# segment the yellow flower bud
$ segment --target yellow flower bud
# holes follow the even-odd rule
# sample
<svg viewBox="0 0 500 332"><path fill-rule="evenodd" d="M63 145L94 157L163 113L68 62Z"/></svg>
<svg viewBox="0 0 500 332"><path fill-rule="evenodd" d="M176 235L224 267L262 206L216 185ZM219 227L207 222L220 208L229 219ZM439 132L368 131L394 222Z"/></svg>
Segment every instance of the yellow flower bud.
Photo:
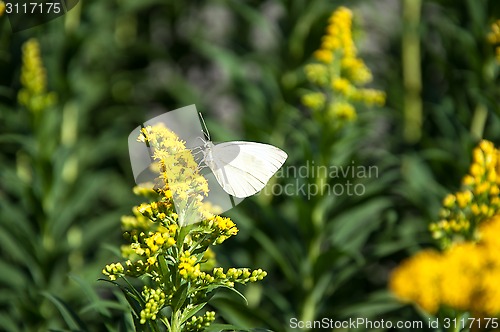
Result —
<svg viewBox="0 0 500 332"><path fill-rule="evenodd" d="M443 200L443 206L448 208L452 208L456 201L456 197L452 194L448 194Z"/></svg>
<svg viewBox="0 0 500 332"><path fill-rule="evenodd" d="M331 51L323 49L321 49L314 52L314 57L318 60L324 63L328 64L332 62L333 60L333 55Z"/></svg>

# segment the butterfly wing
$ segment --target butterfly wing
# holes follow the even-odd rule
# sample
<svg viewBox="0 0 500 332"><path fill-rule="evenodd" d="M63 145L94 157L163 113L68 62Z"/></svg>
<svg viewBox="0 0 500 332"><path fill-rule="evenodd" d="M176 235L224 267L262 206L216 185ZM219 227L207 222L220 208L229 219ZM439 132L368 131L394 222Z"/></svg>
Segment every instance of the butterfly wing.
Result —
<svg viewBox="0 0 500 332"><path fill-rule="evenodd" d="M287 154L280 149L271 145L253 142L237 141L232 141L210 146L210 151L206 154L210 162L205 162L209 166L221 187L230 195L240 198L248 197L262 190L269 180L279 169L283 164L287 158Z"/></svg>

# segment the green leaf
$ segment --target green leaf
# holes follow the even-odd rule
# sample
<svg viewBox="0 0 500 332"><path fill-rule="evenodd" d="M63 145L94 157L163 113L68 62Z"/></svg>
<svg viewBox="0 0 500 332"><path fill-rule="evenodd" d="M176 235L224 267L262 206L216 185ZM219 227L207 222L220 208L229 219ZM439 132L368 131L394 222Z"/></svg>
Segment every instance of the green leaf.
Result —
<svg viewBox="0 0 500 332"><path fill-rule="evenodd" d="M133 310L134 316L134 320L139 319L142 308L145 304L145 302L142 296L129 282L126 278L121 278L127 283L127 287L121 285L117 282L105 279L99 279L97 280L108 282L118 287L123 293L127 301Z"/></svg>
<svg viewBox="0 0 500 332"><path fill-rule="evenodd" d="M187 320L193 316L207 304L206 302L203 302L187 310L184 310L180 318L180 324L182 324L187 321Z"/></svg>
<svg viewBox="0 0 500 332"><path fill-rule="evenodd" d="M373 293L363 300L358 303L351 305L345 307L339 310L337 314L342 317L364 317L368 318L375 317L379 317L382 315L395 310L401 308L406 305L396 300L396 298L389 292L385 290Z"/></svg>
<svg viewBox="0 0 500 332"><path fill-rule="evenodd" d="M271 256L280 267L287 278L288 281L293 280L297 277L296 271L293 270L292 265L288 263L289 260L285 252L278 247L273 239L269 238L266 234L261 231L257 229L254 232L254 236L257 241L262 245L266 253Z"/></svg>
<svg viewBox="0 0 500 332"><path fill-rule="evenodd" d="M17 331L21 331L14 320L12 319L13 318L6 313L4 313L0 312L0 321L2 325L2 329L3 329L6 331L16 332Z"/></svg>
<svg viewBox="0 0 500 332"><path fill-rule="evenodd" d="M80 319L76 313L63 301L57 297L45 291L41 293L41 294L52 302L58 309L64 320L70 329L79 331L82 330L87 330L86 326Z"/></svg>
<svg viewBox="0 0 500 332"><path fill-rule="evenodd" d="M248 301L244 295L242 293L235 289L235 288L224 285L211 285L207 288L209 292L216 289L220 288L224 288L229 290L233 293L237 295L238 297L239 298L243 300L245 305L248 305Z"/></svg>
<svg viewBox="0 0 500 332"><path fill-rule="evenodd" d="M13 265L6 262L2 259L0 259L0 283L7 286L12 289L21 289L25 287L27 282L26 277L20 270Z"/></svg>
<svg viewBox="0 0 500 332"><path fill-rule="evenodd" d="M81 291L89 300L91 304L81 309L83 314L88 309L94 309L102 315L106 317L111 317L111 314L106 303L109 305L110 301L104 301L97 295L95 291L90 285L87 281L78 276L74 275L69 275L69 278L77 283ZM123 309L121 305L117 304L117 308L119 307Z"/></svg>
<svg viewBox="0 0 500 332"><path fill-rule="evenodd" d="M184 304L187 298L188 293L189 283L187 282L183 284L179 287L179 288L175 293L172 299L172 302L173 312L176 312L180 310Z"/></svg>
<svg viewBox="0 0 500 332"><path fill-rule="evenodd" d="M331 234L331 240L333 244L346 251L354 253L359 252L361 247L363 246L371 232L378 228L381 221L380 215L382 211L390 206L390 201L383 198L378 198L364 203L363 205L358 206L354 209L347 210L335 218L335 223L330 223L327 227L327 234Z"/></svg>

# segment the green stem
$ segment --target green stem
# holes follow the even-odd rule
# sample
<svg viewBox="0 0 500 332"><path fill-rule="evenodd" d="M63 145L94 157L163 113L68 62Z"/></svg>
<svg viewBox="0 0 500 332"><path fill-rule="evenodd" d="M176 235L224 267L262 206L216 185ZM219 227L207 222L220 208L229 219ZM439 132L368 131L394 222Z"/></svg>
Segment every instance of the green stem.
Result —
<svg viewBox="0 0 500 332"><path fill-rule="evenodd" d="M403 81L405 90L404 101L404 138L409 143L414 143L420 140L422 128L422 105L421 92L422 88L421 73L420 37L419 30L422 0L403 0L404 30L402 44L403 76Z"/></svg>
<svg viewBox="0 0 500 332"><path fill-rule="evenodd" d="M171 326L169 321L167 321L169 320L165 318L161 318L162 323L167 327L167 331L172 332Z"/></svg>
<svg viewBox="0 0 500 332"><path fill-rule="evenodd" d="M170 328L170 332L181 332L181 329L179 317L180 315L180 311L174 311L176 312L172 312L172 316Z"/></svg>
<svg viewBox="0 0 500 332"><path fill-rule="evenodd" d="M474 139L479 140L483 138L484 127L485 127L486 122L488 113L487 111L487 107L483 104L478 104L475 109L471 125L471 130L470 128L471 135Z"/></svg>

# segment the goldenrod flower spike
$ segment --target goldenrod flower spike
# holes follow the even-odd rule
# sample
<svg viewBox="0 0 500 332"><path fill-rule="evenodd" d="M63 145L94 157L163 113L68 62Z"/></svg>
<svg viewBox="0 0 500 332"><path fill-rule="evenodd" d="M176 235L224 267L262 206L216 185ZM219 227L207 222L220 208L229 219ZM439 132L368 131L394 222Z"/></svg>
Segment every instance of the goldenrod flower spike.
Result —
<svg viewBox="0 0 500 332"><path fill-rule="evenodd" d="M302 96L302 103L314 112L324 112L329 118L344 121L351 121L357 118L354 103L363 103L369 106L383 106L385 102L385 93L378 90L361 88L372 80L372 73L361 58L357 54L357 50L352 37L352 13L347 7L340 7L330 16L325 35L322 39L321 46L313 55L318 62L305 65L305 73L308 81L320 91L310 92Z"/></svg>
<svg viewBox="0 0 500 332"><path fill-rule="evenodd" d="M23 57L23 62L21 70L21 80L22 88L19 92L18 97L19 103L31 111L37 113L49 107L55 103L56 99L55 93L47 92L47 86L46 71L43 65L40 53L40 47L38 41L35 39L30 39L22 46Z"/></svg>
<svg viewBox="0 0 500 332"><path fill-rule="evenodd" d="M463 239L471 240L475 240L476 233L474 225L480 225L483 221L488 219L499 212L500 206L500 179L499 168L500 162L499 157L500 151L494 147L493 143L483 139L473 151L473 161L469 169L469 173L462 179L462 189L454 194L450 194L445 197L443 201L443 205L440 215L443 219L430 225L430 229L434 238L440 241L443 248L447 247L457 240L459 241Z"/></svg>
<svg viewBox="0 0 500 332"><path fill-rule="evenodd" d="M172 197L178 214L180 225L184 227L188 223L194 223L211 216L211 211L208 210L209 206L202 201L208 194L208 183L204 177L199 173L199 167L194 158L190 150L185 147L185 142L181 141L172 131L160 124L158 124L153 127L149 126L142 129L140 141L147 142L154 152L153 157L157 163L156 165L161 182L160 187L164 187L168 182L169 193Z"/></svg>

